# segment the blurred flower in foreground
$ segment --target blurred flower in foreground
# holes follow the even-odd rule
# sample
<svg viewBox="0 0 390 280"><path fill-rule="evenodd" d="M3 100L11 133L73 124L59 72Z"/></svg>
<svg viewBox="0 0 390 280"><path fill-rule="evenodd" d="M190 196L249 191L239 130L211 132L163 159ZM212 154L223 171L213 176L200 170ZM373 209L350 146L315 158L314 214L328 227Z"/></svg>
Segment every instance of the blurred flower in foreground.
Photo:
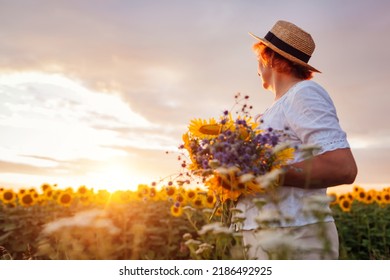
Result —
<svg viewBox="0 0 390 280"><path fill-rule="evenodd" d="M106 214L104 210L91 209L87 211L79 212L73 217L62 218L52 222L45 225L43 232L45 234L50 234L57 231L62 230L65 228L78 227L105 228L111 234L116 234L120 231L113 223L111 219L107 218L105 214Z"/></svg>

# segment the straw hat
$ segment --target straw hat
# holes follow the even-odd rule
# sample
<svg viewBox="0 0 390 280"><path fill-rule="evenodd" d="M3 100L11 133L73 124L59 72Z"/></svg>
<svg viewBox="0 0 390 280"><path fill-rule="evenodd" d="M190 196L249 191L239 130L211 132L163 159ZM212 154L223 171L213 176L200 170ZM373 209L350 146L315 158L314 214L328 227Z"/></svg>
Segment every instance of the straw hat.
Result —
<svg viewBox="0 0 390 280"><path fill-rule="evenodd" d="M276 23L272 28L265 36L263 39L249 32L251 36L260 41L273 50L284 57L291 61L306 67L311 70L315 72L320 72L320 71L309 65L308 62L314 51L315 47L315 43L310 34L306 32L297 26L289 22L280 20L276 22Z"/></svg>

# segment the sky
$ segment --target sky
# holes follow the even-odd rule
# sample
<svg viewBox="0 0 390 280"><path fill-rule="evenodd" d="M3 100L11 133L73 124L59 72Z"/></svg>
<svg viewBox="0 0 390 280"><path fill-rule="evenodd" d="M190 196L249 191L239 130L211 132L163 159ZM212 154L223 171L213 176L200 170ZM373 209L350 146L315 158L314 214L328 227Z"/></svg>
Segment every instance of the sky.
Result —
<svg viewBox="0 0 390 280"><path fill-rule="evenodd" d="M178 146L190 120L194 118L218 117L223 111L232 107L235 93L247 94L254 113L261 113L273 102L273 94L263 89L257 73L257 60L251 49L254 40L247 32L263 37L278 19L291 21L311 34L316 43L316 49L309 63L323 73L314 75L314 80L326 88L335 103L341 126L347 133L359 170L355 185L383 187L390 185L390 128L388 115L390 100L388 87L390 52L390 1L358 1L350 0L306 1L224 0L204 1L169 0L163 1L133 0L45 0L0 0L0 185L15 188L35 186L47 183L76 187L83 184L91 187L113 189L134 189L137 185L175 176L180 171L180 163L177 159Z"/></svg>

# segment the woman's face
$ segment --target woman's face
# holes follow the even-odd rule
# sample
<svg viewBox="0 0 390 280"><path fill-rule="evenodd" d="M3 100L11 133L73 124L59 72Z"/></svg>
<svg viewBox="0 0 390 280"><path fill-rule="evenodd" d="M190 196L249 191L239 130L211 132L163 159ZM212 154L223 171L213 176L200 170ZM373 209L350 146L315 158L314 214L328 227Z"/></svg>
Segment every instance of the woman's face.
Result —
<svg viewBox="0 0 390 280"><path fill-rule="evenodd" d="M258 62L258 75L261 77L262 81L262 85L264 89L268 89L270 85L270 79L272 71L271 67L267 66L265 66L263 61L261 57L259 55Z"/></svg>

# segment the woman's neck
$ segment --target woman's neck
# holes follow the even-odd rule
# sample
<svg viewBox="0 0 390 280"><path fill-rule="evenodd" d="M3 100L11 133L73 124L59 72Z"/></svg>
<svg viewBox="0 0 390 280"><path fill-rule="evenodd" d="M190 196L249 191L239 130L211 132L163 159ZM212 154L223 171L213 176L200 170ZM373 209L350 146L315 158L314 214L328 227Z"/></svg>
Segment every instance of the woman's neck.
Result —
<svg viewBox="0 0 390 280"><path fill-rule="evenodd" d="M273 82L273 91L275 95L275 101L279 99L285 94L287 93L289 89L297 83L304 80L290 75L288 75L281 73L276 73L278 72L274 73Z"/></svg>

